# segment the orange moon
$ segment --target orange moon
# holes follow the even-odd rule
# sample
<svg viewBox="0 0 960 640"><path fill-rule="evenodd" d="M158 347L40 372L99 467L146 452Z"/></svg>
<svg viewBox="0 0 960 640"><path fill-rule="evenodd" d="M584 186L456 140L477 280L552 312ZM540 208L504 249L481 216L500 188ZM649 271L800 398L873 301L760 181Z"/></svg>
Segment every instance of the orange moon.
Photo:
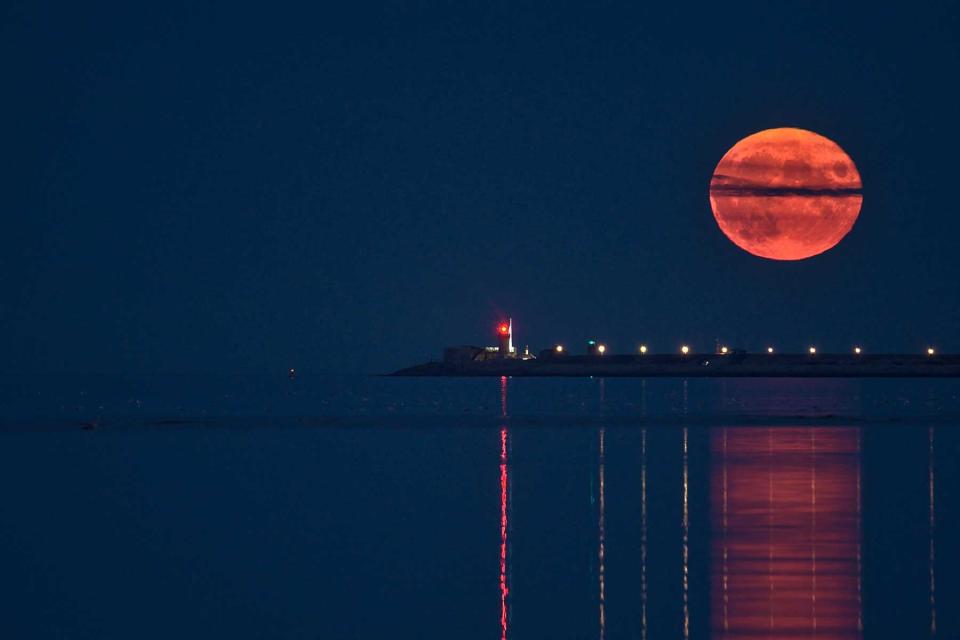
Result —
<svg viewBox="0 0 960 640"><path fill-rule="evenodd" d="M859 215L863 198L860 174L850 157L832 140L810 131L794 128L776 128L758 132L737 142L720 160L710 182L710 200L712 211L721 230L735 244L753 255L775 260L799 260L820 254L832 248L851 230Z"/></svg>

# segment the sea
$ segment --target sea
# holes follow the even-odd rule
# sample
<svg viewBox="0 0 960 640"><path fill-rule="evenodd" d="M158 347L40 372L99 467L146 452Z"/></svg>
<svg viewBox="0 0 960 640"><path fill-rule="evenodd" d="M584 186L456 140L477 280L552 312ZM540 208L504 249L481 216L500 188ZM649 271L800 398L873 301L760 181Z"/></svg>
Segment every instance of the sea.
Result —
<svg viewBox="0 0 960 640"><path fill-rule="evenodd" d="M836 379L407 378L278 374L222 376L3 376L0 385L0 637L19 639L286 638L541 639L960 638L960 380Z"/></svg>

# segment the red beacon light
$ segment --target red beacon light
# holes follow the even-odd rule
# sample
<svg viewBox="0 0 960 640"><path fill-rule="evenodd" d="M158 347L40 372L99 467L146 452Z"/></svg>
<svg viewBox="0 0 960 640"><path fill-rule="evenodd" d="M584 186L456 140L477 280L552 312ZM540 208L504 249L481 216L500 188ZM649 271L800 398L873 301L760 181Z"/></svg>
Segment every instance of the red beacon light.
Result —
<svg viewBox="0 0 960 640"><path fill-rule="evenodd" d="M498 342L497 350L501 358L511 358L515 357L515 352L512 341L512 319L505 321L500 321L495 326L495 332L497 336Z"/></svg>

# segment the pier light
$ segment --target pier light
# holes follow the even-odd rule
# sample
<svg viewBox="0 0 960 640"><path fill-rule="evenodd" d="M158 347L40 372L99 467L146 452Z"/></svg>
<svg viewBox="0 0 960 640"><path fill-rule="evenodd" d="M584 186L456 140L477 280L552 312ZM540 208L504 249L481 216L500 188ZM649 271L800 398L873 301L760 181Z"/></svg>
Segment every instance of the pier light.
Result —
<svg viewBox="0 0 960 640"><path fill-rule="evenodd" d="M724 346L723 345L720 349L720 353L723 354L727 354L729 350L728 347Z"/></svg>
<svg viewBox="0 0 960 640"><path fill-rule="evenodd" d="M565 350L564 349L563 345L557 344L559 345L556 345L555 350L557 353L561 353Z"/></svg>
<svg viewBox="0 0 960 640"><path fill-rule="evenodd" d="M646 345L640 345L639 350L640 354L644 355L646 354L648 349Z"/></svg>
<svg viewBox="0 0 960 640"><path fill-rule="evenodd" d="M814 355L817 353L817 350L815 346L810 346L808 352L809 350L809 354Z"/></svg>
<svg viewBox="0 0 960 640"><path fill-rule="evenodd" d="M509 324L504 322L498 325L497 330L500 335L508 335L510 331Z"/></svg>
<svg viewBox="0 0 960 640"><path fill-rule="evenodd" d="M598 345L597 349L600 355L604 354L606 350L606 346L603 344L599 344L601 345Z"/></svg>
<svg viewBox="0 0 960 640"><path fill-rule="evenodd" d="M926 352L928 356L932 356L935 355L935 349L932 347L928 347L926 351Z"/></svg>
<svg viewBox="0 0 960 640"><path fill-rule="evenodd" d="M768 346L770 347L767 347L767 352L768 354L772 354L774 353L774 349L772 346Z"/></svg>
<svg viewBox="0 0 960 640"><path fill-rule="evenodd" d="M690 351L690 347L687 345L682 345L680 350L683 355L687 355Z"/></svg>
<svg viewBox="0 0 960 640"><path fill-rule="evenodd" d="M858 347L854 347L854 353L858 355L859 355L863 352L862 351L861 347L857 346Z"/></svg>

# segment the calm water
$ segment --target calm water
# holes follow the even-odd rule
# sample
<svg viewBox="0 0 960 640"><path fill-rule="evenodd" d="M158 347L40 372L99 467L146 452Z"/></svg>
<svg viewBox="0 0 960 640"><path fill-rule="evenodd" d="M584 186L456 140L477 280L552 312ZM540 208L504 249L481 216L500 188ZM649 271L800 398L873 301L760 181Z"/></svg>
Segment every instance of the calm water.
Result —
<svg viewBox="0 0 960 640"><path fill-rule="evenodd" d="M0 632L4 638L149 638L194 637L277 638L960 638L960 559L955 541L960 539L960 382L888 380L413 380L309 377L7 378L0 380Z"/></svg>

